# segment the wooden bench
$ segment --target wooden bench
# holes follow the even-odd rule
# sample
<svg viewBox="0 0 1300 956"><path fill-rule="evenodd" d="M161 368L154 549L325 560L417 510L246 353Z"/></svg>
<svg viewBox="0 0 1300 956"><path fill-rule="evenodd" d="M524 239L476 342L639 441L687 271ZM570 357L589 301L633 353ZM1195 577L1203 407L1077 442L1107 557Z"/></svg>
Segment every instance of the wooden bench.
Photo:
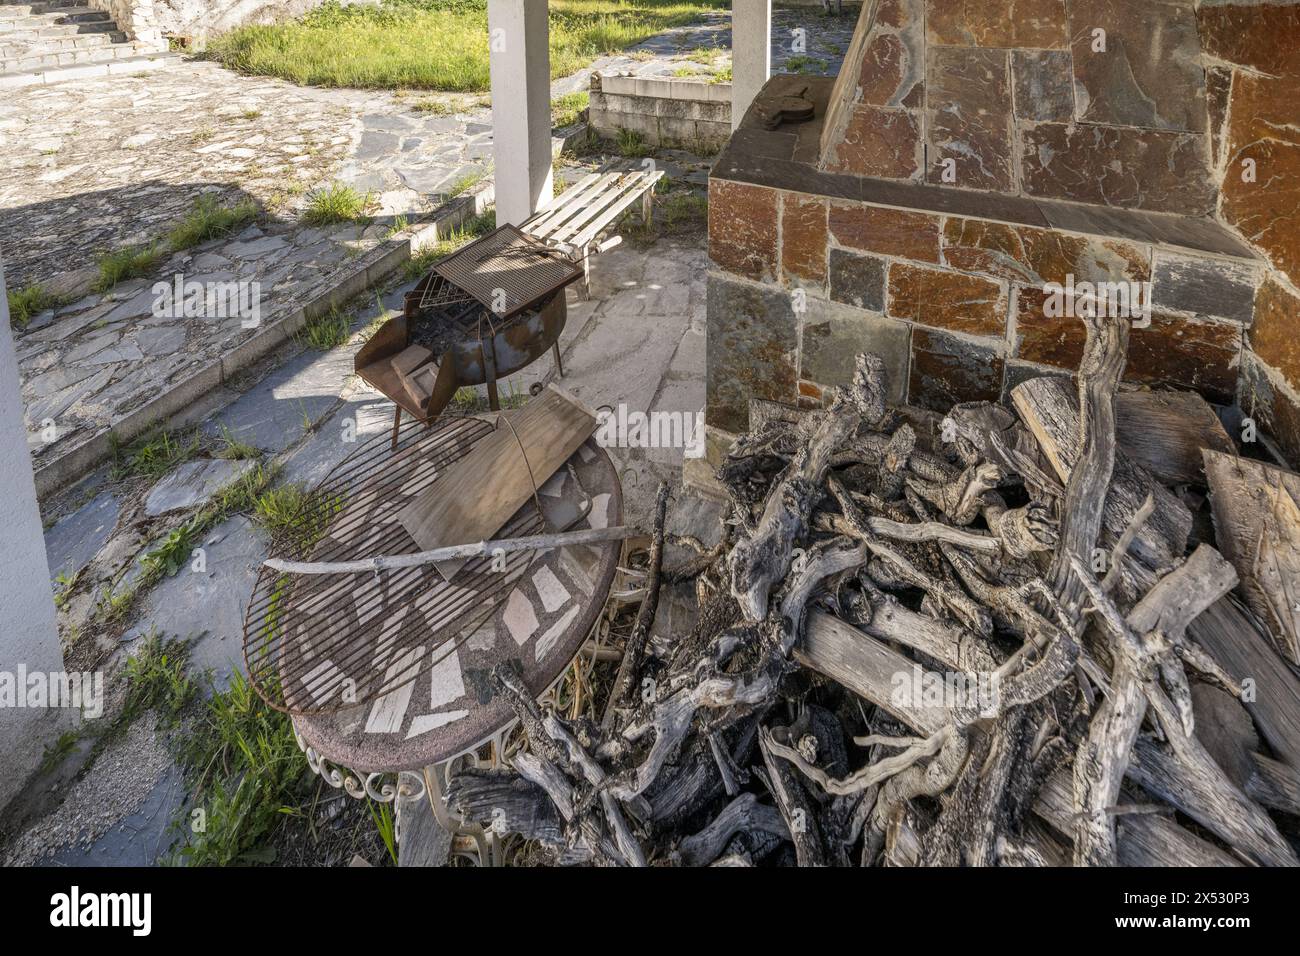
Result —
<svg viewBox="0 0 1300 956"><path fill-rule="evenodd" d="M582 297L589 296L590 256L618 244L622 237L615 236L602 243L598 241L599 235L618 220L627 209L640 199L642 221L646 226L651 223L654 186L665 173L650 163L615 162L607 164L571 186L557 198L551 206L537 213L520 226L522 231L561 250L583 267Z"/></svg>

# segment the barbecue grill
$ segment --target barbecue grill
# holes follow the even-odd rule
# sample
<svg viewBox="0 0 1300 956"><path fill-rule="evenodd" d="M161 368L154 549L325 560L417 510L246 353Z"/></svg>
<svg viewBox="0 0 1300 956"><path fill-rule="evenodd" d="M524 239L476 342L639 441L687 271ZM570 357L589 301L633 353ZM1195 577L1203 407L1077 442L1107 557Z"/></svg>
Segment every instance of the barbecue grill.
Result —
<svg viewBox="0 0 1300 956"><path fill-rule="evenodd" d="M397 404L394 437L404 411L425 423L440 414L461 386L487 385L491 409L499 409L497 379L520 370L552 348L559 373L563 375L557 343L568 315L564 287L582 277L582 270L561 253L506 224L438 262L405 298L403 315L384 324L356 356L355 372Z"/></svg>

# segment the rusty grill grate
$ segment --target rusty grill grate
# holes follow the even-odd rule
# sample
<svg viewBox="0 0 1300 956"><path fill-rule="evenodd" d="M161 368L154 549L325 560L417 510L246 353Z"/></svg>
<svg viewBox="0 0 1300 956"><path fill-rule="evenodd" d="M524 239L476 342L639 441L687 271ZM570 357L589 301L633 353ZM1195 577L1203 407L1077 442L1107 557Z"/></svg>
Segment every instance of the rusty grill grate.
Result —
<svg viewBox="0 0 1300 956"><path fill-rule="evenodd" d="M507 320L581 277L582 270L561 253L525 235L513 226L505 225L438 262L433 268L435 273L485 306L498 318ZM424 296L450 294L431 282ZM445 307L445 303L434 301L425 302L422 296L420 307Z"/></svg>
<svg viewBox="0 0 1300 956"><path fill-rule="evenodd" d="M328 713L367 702L409 684L459 646L503 601L533 559L530 551L505 555L505 570L493 570L491 556L470 560L447 583L434 565L370 574L290 575L261 567L245 619L243 650L250 682L270 707L294 714ZM473 417L404 424L393 446L388 434L376 435L345 460L312 492L289 531L272 542L271 555L303 561L341 561L421 550L395 517L408 501L428 488L444 470L494 430L490 423ZM506 538L537 534L545 530L545 520L530 502L500 532Z"/></svg>

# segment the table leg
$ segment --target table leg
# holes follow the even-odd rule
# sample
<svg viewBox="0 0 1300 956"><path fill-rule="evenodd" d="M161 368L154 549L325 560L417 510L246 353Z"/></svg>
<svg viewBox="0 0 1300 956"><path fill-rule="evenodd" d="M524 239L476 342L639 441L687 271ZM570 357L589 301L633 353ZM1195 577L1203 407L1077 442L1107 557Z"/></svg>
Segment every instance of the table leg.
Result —
<svg viewBox="0 0 1300 956"><path fill-rule="evenodd" d="M396 450L398 441L402 410L400 405L395 405L395 414L392 433L391 446L391 450Z"/></svg>
<svg viewBox="0 0 1300 956"><path fill-rule="evenodd" d="M422 771L426 793L431 811L438 824L449 833L452 839L452 852L464 854L479 866L499 866L499 844L494 835L490 835L477 825L469 823L461 818L452 816L448 809L441 779L447 765L443 765L427 766ZM456 848L457 837L467 838L474 843L474 851L467 853Z"/></svg>

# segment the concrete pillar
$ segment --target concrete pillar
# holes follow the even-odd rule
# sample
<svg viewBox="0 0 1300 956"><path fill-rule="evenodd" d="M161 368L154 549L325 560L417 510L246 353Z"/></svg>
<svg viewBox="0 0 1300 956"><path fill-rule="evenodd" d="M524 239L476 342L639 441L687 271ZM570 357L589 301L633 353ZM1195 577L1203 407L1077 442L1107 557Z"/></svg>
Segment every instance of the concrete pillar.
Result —
<svg viewBox="0 0 1300 956"><path fill-rule="evenodd" d="M547 0L488 0L491 90L495 170L495 199L497 224L518 224L549 204L552 194L552 168Z"/></svg>
<svg viewBox="0 0 1300 956"><path fill-rule="evenodd" d="M732 129L737 128L756 95L769 78L771 67L771 0L732 0Z"/></svg>
<svg viewBox="0 0 1300 956"><path fill-rule="evenodd" d="M28 450L17 363L4 284L3 266L0 262L0 608L0 681L8 681L9 693L24 694L25 686L15 686L20 674L62 672L63 663L30 455ZM44 708L11 705L15 702L0 696L0 809L7 805L41 761L45 746L57 735L68 714Z"/></svg>

